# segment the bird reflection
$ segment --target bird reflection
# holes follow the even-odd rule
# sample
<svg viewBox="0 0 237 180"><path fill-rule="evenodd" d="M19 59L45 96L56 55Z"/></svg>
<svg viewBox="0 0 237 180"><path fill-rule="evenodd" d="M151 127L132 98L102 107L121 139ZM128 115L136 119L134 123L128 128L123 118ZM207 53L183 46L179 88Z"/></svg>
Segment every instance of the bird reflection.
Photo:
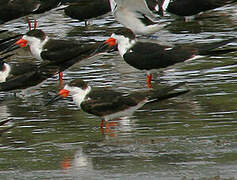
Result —
<svg viewBox="0 0 237 180"><path fill-rule="evenodd" d="M11 120L9 111L8 110L7 106L3 105L0 105L0 136L4 133L8 131L14 127L14 125Z"/></svg>
<svg viewBox="0 0 237 180"><path fill-rule="evenodd" d="M113 127L117 127L118 121L113 121L120 117L126 117L133 114L136 110L140 108L144 105L150 103L157 102L184 94L190 90L174 91L185 83L179 83L175 85L171 86L164 87L156 89L151 89L143 91L137 91L127 94L107 88L102 87L94 88L90 86L84 81L80 79L76 79L65 85L63 89L60 90L58 94L45 104L46 106L56 101L69 96L72 96L73 102L80 108L84 111L91 114L98 116L102 119L100 127L102 134L110 132L113 137Z"/></svg>
<svg viewBox="0 0 237 180"><path fill-rule="evenodd" d="M84 170L88 171L89 170L93 169L92 159L84 152L82 147L78 147L78 149L75 153L73 158L71 159L70 157L66 156L61 163L61 168L65 170L70 169L79 171Z"/></svg>

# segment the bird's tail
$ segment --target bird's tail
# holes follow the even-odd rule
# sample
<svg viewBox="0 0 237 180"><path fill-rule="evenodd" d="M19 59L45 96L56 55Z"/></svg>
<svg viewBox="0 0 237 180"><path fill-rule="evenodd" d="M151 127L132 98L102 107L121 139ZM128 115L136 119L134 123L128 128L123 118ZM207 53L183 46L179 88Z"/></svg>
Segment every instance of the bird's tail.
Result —
<svg viewBox="0 0 237 180"><path fill-rule="evenodd" d="M199 55L215 55L227 53L235 51L237 51L237 49L224 49L214 50L214 49L227 45L227 44L232 42L237 41L237 38L233 38L229 39L221 41L208 44L203 45L197 48L199 48Z"/></svg>
<svg viewBox="0 0 237 180"><path fill-rule="evenodd" d="M151 90L153 92L150 92L149 100L151 100L148 102L152 103L150 102L155 102L159 101L164 100L175 97L182 95L190 91L189 89L175 92L170 92L184 85L186 84L183 82L180 83L176 84L172 86L170 86L163 88L159 89L155 89Z"/></svg>

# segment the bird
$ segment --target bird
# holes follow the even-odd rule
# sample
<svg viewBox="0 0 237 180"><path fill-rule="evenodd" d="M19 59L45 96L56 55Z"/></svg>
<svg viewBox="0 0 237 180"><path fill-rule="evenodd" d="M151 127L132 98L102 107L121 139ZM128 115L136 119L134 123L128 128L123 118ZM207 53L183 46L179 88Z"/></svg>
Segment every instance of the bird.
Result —
<svg viewBox="0 0 237 180"><path fill-rule="evenodd" d="M27 89L30 88L34 87L38 85L47 79L53 76L59 72L60 71L60 67L53 65L49 63L42 63L39 65L33 62L24 62L12 63L12 64L5 62L5 58L6 59L12 56L14 54L10 54L6 56L5 56L0 59L0 91L5 91L22 90L24 95L24 92L27 92Z"/></svg>
<svg viewBox="0 0 237 180"><path fill-rule="evenodd" d="M186 18L185 19L185 21L189 21L195 18L196 15L204 12L210 10L224 6L232 3L237 2L236 0L191 0L156 0L160 3L157 3L157 6L153 6L155 10L161 14L165 11L171 14Z"/></svg>
<svg viewBox="0 0 237 180"><path fill-rule="evenodd" d="M183 90L172 92L174 90L185 84L186 83L180 83L170 86L162 88L143 91L134 92L127 94L107 88L100 87L96 88L92 88L88 83L81 79L74 79L69 83L64 86L64 88L59 91L59 93L45 104L47 106L60 99L68 97L69 95L72 96L73 102L80 108L84 111L90 114L101 117L102 121L101 122L101 128L104 124L104 121L108 121L125 115L130 111L134 111L142 106L147 103L156 102L181 95L190 91L188 90Z"/></svg>
<svg viewBox="0 0 237 180"><path fill-rule="evenodd" d="M63 71L79 60L75 58L69 61L67 61L56 64L54 62L48 61L44 61L37 64L33 61L29 61L10 63L6 62L5 59L7 59L14 55L15 54L8 54L0 59L0 91L13 91L17 90L17 91L21 90L23 96L24 95L30 95L28 90L33 89L42 83L46 80Z"/></svg>
<svg viewBox="0 0 237 180"><path fill-rule="evenodd" d="M32 14L41 14L45 12L49 11L58 7L62 4L61 0L50 0L44 1L46 0L40 0L39 4L36 9L33 10Z"/></svg>
<svg viewBox="0 0 237 180"><path fill-rule="evenodd" d="M97 52L104 50L108 46L113 46L117 45L117 48L120 55L128 64L140 70L147 70L147 87L151 89L151 82L152 76L151 72L156 69L163 68L182 62L193 59L199 58L202 56L208 56L221 54L236 51L237 49L215 49L221 47L229 43L233 42L237 40L237 38L233 38L217 42L210 43L204 44L198 44L186 45L184 44L172 46L164 46L156 43L150 42L143 42L138 40L133 32L130 29L124 28L113 33L110 38L105 41L103 45L99 46L96 51Z"/></svg>
<svg viewBox="0 0 237 180"><path fill-rule="evenodd" d="M80 21L85 21L85 25L88 25L88 20L101 16L109 12L110 11L110 7L108 1L109 0L95 0L91 1L85 0L80 0L82 1L72 3L68 3L70 4L65 8L64 9L64 13L68 16L74 19L78 19Z"/></svg>
<svg viewBox="0 0 237 180"><path fill-rule="evenodd" d="M60 4L60 0L46 0L48 1L40 0L1 0L0 5L0 24L2 24L9 21L31 14L36 14L43 13L50 10L51 9L56 7Z"/></svg>
<svg viewBox="0 0 237 180"><path fill-rule="evenodd" d="M1 51L0 55L3 55L15 50L19 48L20 48L20 46L16 46L15 42L19 40L19 36L20 37L24 36L21 34L16 34L16 35L8 37L9 38L1 39L0 42L0 53ZM32 28L32 27L30 19L27 17L26 19L28 24L29 32ZM33 26L35 30L37 27L37 21L35 18L34 21Z"/></svg>
<svg viewBox="0 0 237 180"><path fill-rule="evenodd" d="M154 13L149 9L145 0L109 0L110 2L111 11L115 18L119 23L132 30L135 34L140 35L150 35L162 29L167 24L161 23L163 24L155 22L157 19Z"/></svg>
<svg viewBox="0 0 237 180"><path fill-rule="evenodd" d="M41 61L47 61L57 66L60 65L60 66L64 65L65 66L64 70L69 67L78 62L89 57L90 57L91 53L94 52L94 51L100 42L94 43L88 43L70 40L53 39L49 37L40 29L34 29L29 31L18 40L12 48L16 46L24 47L28 46L33 57ZM59 73L60 81L60 86L62 86L62 72Z"/></svg>

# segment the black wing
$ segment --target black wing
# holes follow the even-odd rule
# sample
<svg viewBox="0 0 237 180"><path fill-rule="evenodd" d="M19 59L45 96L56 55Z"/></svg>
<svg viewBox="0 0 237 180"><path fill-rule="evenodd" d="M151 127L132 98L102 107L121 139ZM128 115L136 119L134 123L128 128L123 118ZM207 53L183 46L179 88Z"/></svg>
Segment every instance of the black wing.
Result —
<svg viewBox="0 0 237 180"><path fill-rule="evenodd" d="M190 58L198 52L197 49L193 48L178 46L171 48L163 46L153 43L140 43L142 42L138 43L133 47L124 55L124 59L127 63L136 68L142 70L147 70L159 68L164 68L179 62L182 62Z"/></svg>
<svg viewBox="0 0 237 180"><path fill-rule="evenodd" d="M88 100L83 102L81 105L81 107L85 112L99 116L102 116L115 113L121 111L122 111L130 107L137 105L137 102L135 101L131 98L125 96L124 97L122 93L104 89L102 91L100 90L96 90L91 92Z"/></svg>
<svg viewBox="0 0 237 180"><path fill-rule="evenodd" d="M9 76L8 79L11 78L13 78L20 75L30 72L35 71L37 69L37 65L33 62L29 62L29 61L27 62L16 63L12 63L10 64L11 68L11 71Z"/></svg>
<svg viewBox="0 0 237 180"><path fill-rule="evenodd" d="M105 14L109 12L110 11L110 7L108 1L109 0L100 0L94 1L96 0L90 1L84 1L80 0L80 1L69 5L69 6L64 9L65 14L70 17L73 18L83 21L100 16Z"/></svg>
<svg viewBox="0 0 237 180"><path fill-rule="evenodd" d="M7 80L6 82L2 83L0 83L0 91L9 91L19 89L25 89L30 87L35 86L39 84L48 78L52 77L54 75L59 72L57 66L55 66L44 64L45 65L35 66L37 65L32 65L30 70L30 66L27 67L29 68L24 69L23 65L22 68L19 66L19 71L17 70L13 70L13 72ZM21 72L20 70L21 68L22 70Z"/></svg>
<svg viewBox="0 0 237 180"><path fill-rule="evenodd" d="M32 71L10 79L5 82L1 83L0 86L0 91L9 91L19 89L24 89L29 87L34 86L40 83L41 82L37 75L37 72L33 71Z"/></svg>
<svg viewBox="0 0 237 180"><path fill-rule="evenodd" d="M60 1L58 0L48 0L46 1L40 1L39 6L36 10L33 11L34 14L38 14L43 13L52 9L56 7L60 4Z"/></svg>
<svg viewBox="0 0 237 180"><path fill-rule="evenodd" d="M230 1L226 0L200 0L196 1L192 0L188 0L182 1L176 0L171 2L170 2L167 8L167 12L168 12L181 16L191 16L199 13L205 11L217 8L225 5L226 4L234 2L233 0Z"/></svg>
<svg viewBox="0 0 237 180"><path fill-rule="evenodd" d="M93 45L92 44L88 44L76 43L72 41L58 40L50 40L44 48L47 50L43 51L42 50L41 56L43 59L56 62L57 63L59 63L70 60L76 57L78 57L89 52L91 52L94 50L92 49Z"/></svg>

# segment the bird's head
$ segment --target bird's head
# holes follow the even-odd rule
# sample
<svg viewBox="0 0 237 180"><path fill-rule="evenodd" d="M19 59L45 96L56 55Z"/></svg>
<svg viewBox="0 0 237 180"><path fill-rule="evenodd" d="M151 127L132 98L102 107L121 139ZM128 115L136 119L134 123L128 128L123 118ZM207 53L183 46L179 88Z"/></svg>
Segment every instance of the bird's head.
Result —
<svg viewBox="0 0 237 180"><path fill-rule="evenodd" d="M86 95L90 92L91 88L92 87L88 86L86 82L80 79L76 79L65 85L63 89L60 90L58 94L49 101L46 105L52 104L54 102L61 99L68 97L70 94L73 98L73 100L76 105L80 106L81 103L84 99Z"/></svg>
<svg viewBox="0 0 237 180"><path fill-rule="evenodd" d="M96 49L96 52L103 52L110 48L118 46L125 46L130 48L132 45L132 41L134 41L136 37L134 33L131 30L127 28L122 28L113 33L103 44Z"/></svg>
<svg viewBox="0 0 237 180"><path fill-rule="evenodd" d="M19 45L21 47L26 47L28 45L30 46L36 44L42 44L45 39L46 39L46 35L45 34L42 30L38 29L34 29L29 31L24 35L23 35L21 39L19 39L16 43L16 45Z"/></svg>

